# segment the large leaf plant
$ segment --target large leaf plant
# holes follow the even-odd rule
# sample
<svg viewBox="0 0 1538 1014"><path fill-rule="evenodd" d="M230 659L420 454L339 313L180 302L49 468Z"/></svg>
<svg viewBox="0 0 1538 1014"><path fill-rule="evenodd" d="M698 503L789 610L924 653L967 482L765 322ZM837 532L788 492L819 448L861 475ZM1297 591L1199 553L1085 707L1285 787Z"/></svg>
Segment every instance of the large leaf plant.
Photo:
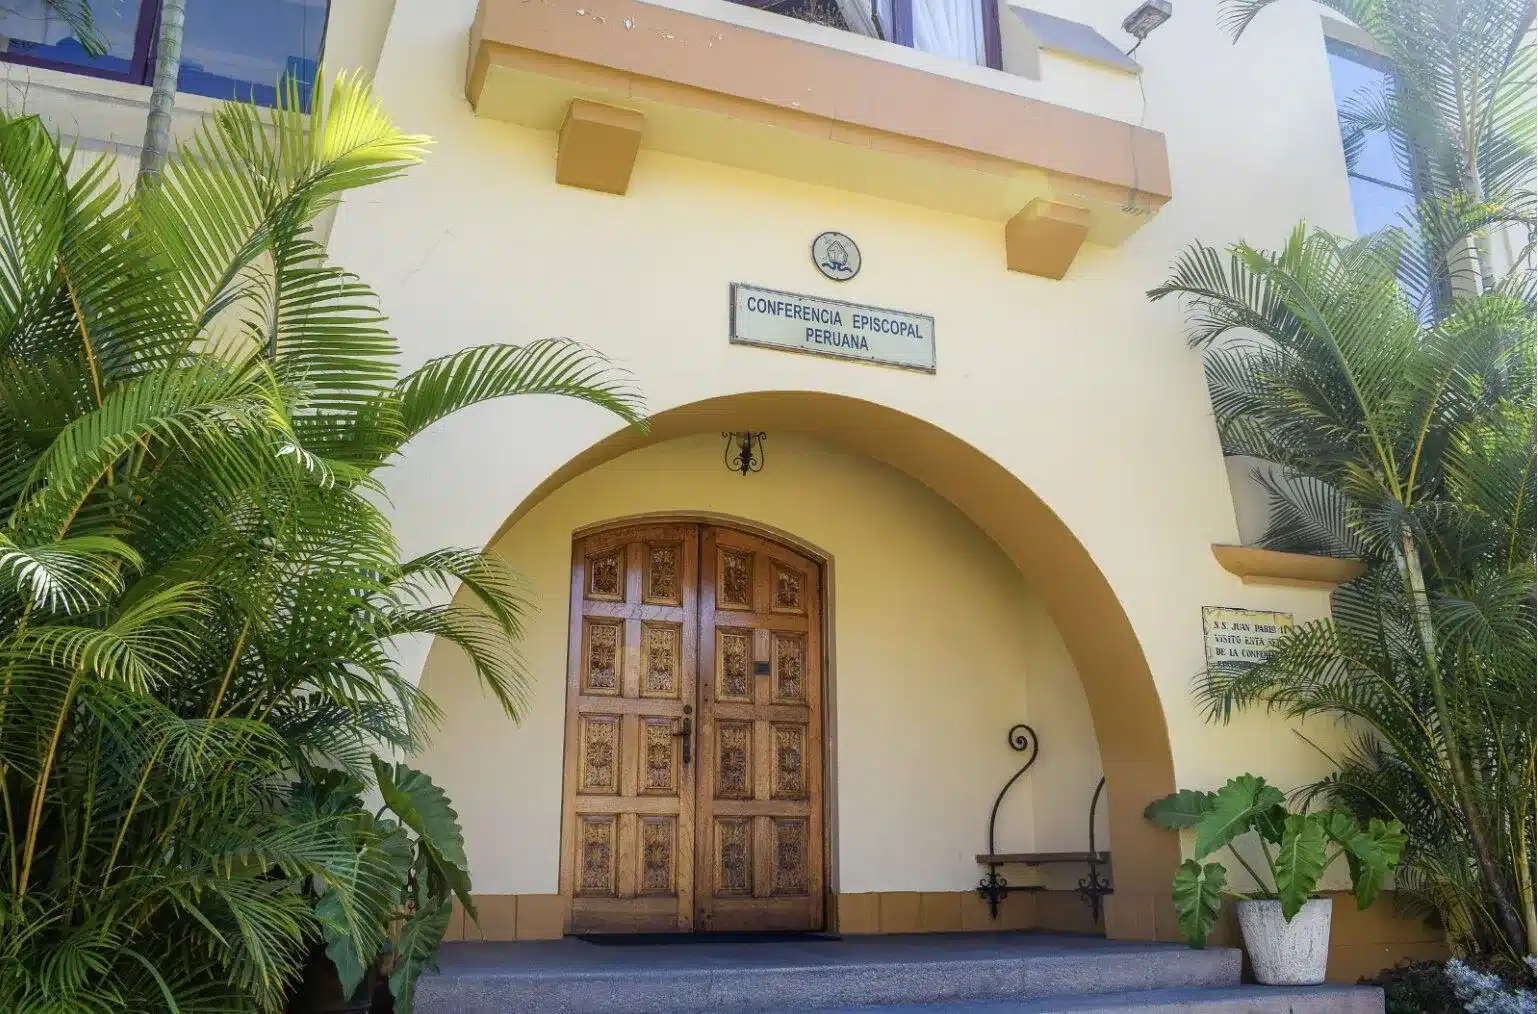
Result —
<svg viewBox="0 0 1538 1014"><path fill-rule="evenodd" d="M477 918L459 818L446 794L426 774L401 763L391 764L375 755L371 767L382 806L371 812L364 800L365 780L340 769L317 769L297 784L288 812L290 821L335 819L347 829L354 854L350 861L333 865L324 878L314 878L307 886L321 928L325 955L336 970L342 997L366 1002L383 979L399 1013L411 1011L416 983L422 972L432 966L457 900L471 919Z"/></svg>
<svg viewBox="0 0 1538 1014"><path fill-rule="evenodd" d="M1289 922L1315 896L1322 876L1337 859L1345 857L1358 907L1364 909L1374 903L1399 860L1406 842L1400 823L1371 818L1364 827L1353 815L1340 810L1289 813L1284 794L1257 776L1245 774L1230 780L1217 793L1183 790L1148 804L1144 817L1164 828L1195 830L1194 856L1177 869L1172 894L1183 935L1193 947L1204 947L1220 915L1222 899L1226 893L1244 899L1273 899L1279 902L1284 919ZM1235 890L1223 863L1205 860L1226 847L1256 887L1246 891ZM1236 842L1252 834L1265 868L1261 869L1245 858Z"/></svg>
<svg viewBox="0 0 1538 1014"><path fill-rule="evenodd" d="M389 645L399 636L435 635L464 649L486 691L510 717L520 714L526 684L514 650L523 604L518 581L502 558L478 548L447 548L403 561L382 503L381 473L417 433L463 407L522 393L577 397L634 422L641 407L627 380L587 348L562 340L456 349L406 374L373 294L362 281L328 261L314 224L345 193L395 178L419 159L426 139L400 132L356 77L341 76L309 113L228 105L215 112L151 186L123 193L114 161L64 150L35 117L0 117L0 1011L25 1012L280 1011L312 949L324 946L349 980L366 964L388 970L402 1011L447 922L449 892L468 900L469 875L451 808L426 778L385 760L418 747L438 711L398 667ZM348 802L377 788L393 817Z"/></svg>
<svg viewBox="0 0 1538 1014"><path fill-rule="evenodd" d="M1299 625L1258 665L1214 665L1198 679L1198 695L1211 720L1226 721L1246 707L1343 721L1352 732L1347 749L1330 757L1337 769L1307 790L1360 817L1400 821L1410 834L1395 897L1440 920L1456 949L1504 960L1519 970L1538 944L1534 886L1535 547L1534 276L1522 262L1485 289L1475 284L1428 300L1419 287L1485 219L1439 211L1449 206L1432 196L1399 227L1351 241L1299 226L1281 248L1192 246L1152 297L1182 299L1190 344L1204 354L1215 419L1225 453L1262 462L1254 473L1270 498L1269 524L1259 541L1268 549L1362 560L1367 573L1335 594L1331 619Z"/></svg>

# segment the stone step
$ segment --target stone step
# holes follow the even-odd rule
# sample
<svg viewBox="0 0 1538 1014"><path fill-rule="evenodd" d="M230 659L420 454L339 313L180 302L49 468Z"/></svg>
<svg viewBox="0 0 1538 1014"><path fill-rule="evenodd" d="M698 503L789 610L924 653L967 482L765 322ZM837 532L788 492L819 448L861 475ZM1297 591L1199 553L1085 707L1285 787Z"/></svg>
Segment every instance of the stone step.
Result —
<svg viewBox="0 0 1538 1014"><path fill-rule="evenodd" d="M1118 942L1098 938L1026 933L983 933L872 937L778 942L602 945L572 939L545 942L448 944L444 946L439 973L422 979L415 1007L418 1014L608 1014L679 1014L696 1011L787 1011L979 1001L1033 1001L1142 990L1232 987L1240 983L1240 953L1223 947L1197 951L1180 945Z"/></svg>
<svg viewBox="0 0 1538 1014"><path fill-rule="evenodd" d="M904 1005L806 1010L793 1014L1384 1014L1383 992L1376 987L1346 986L1290 987L1241 986L1224 988L1160 989L1075 997L1058 997L1039 1000Z"/></svg>

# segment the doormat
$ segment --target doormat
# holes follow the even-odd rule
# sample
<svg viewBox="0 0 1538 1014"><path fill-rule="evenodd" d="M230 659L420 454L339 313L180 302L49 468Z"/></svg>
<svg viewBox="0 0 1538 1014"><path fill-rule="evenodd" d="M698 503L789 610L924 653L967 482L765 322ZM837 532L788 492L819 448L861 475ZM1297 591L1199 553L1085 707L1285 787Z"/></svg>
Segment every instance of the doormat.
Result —
<svg viewBox="0 0 1538 1014"><path fill-rule="evenodd" d="M576 934L576 939L599 946L681 945L733 943L785 943L841 940L840 934L825 932L792 931L788 932L730 932L607 934Z"/></svg>

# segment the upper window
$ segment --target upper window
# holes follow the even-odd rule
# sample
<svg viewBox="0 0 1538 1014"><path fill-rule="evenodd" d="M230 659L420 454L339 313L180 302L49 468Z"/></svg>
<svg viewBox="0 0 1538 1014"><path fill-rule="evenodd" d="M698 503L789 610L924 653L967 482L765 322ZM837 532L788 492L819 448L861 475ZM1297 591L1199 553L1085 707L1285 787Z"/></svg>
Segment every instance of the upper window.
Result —
<svg viewBox="0 0 1538 1014"><path fill-rule="evenodd" d="M1397 151L1389 133L1378 131L1362 133L1352 138L1342 122L1343 139L1347 141L1347 170L1357 234L1364 235L1401 222L1400 214L1413 206L1418 196L1408 152ZM1355 104L1374 100L1390 93L1393 88L1393 76L1387 63L1380 57L1335 39L1327 39L1328 57L1337 110L1341 114Z"/></svg>
<svg viewBox="0 0 1538 1014"><path fill-rule="evenodd" d="M998 3L981 0L877 0L875 7L883 36L896 43L968 63L996 66Z"/></svg>
<svg viewBox="0 0 1538 1014"><path fill-rule="evenodd" d="M220 99L236 99L274 106L280 89L295 84L306 107L321 53L329 0L186 0L185 24L178 90ZM72 33L69 25L40 0L6 0L0 7L0 60L61 69L147 85L153 79L159 0L94 0L91 6L96 30L107 52L93 55Z"/></svg>
<svg viewBox="0 0 1538 1014"><path fill-rule="evenodd" d="M842 4L837 0L734 0L745 5L780 13L799 19L872 36L968 63L997 67L1001 66L998 20L1000 0L851 0Z"/></svg>

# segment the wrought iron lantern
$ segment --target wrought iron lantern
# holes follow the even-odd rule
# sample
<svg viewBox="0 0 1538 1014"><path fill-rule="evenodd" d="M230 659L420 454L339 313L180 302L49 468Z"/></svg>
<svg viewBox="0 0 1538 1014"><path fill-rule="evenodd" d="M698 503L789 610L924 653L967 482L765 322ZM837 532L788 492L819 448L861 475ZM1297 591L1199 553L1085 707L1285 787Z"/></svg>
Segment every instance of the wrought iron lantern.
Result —
<svg viewBox="0 0 1538 1014"><path fill-rule="evenodd" d="M724 441L723 462L728 469L745 476L751 472L760 472L764 464L764 455L763 442L765 438L765 432L742 431L740 432L722 432Z"/></svg>

